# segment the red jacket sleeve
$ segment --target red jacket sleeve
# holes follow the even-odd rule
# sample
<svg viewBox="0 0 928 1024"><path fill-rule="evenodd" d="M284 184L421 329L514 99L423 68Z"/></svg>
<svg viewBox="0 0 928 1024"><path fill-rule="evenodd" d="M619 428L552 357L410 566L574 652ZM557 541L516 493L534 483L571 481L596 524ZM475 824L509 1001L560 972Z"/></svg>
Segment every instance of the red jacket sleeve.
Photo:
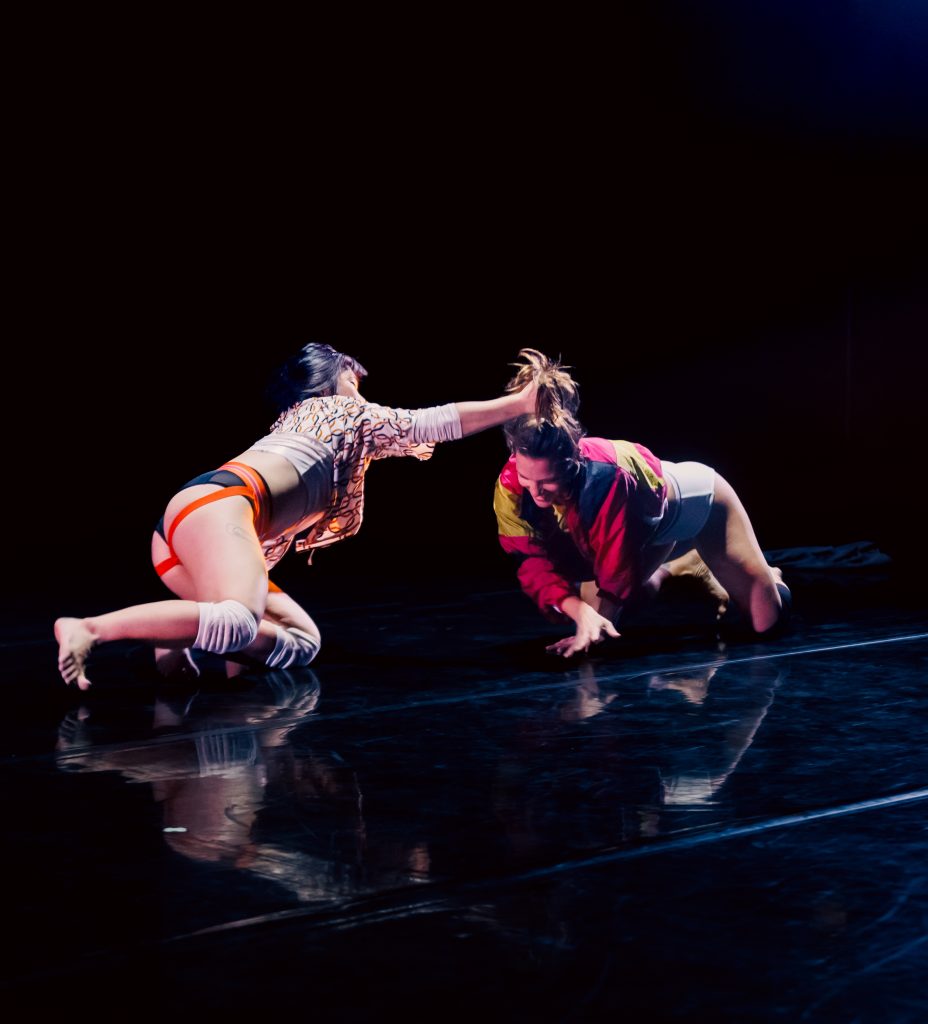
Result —
<svg viewBox="0 0 928 1024"><path fill-rule="evenodd" d="M585 532L593 562L596 581L601 592L617 604L623 604L643 582L643 550L649 535L649 527L637 508L640 497L653 498L650 492L645 496L637 494L641 483L621 467L616 467L614 480L594 519Z"/></svg>
<svg viewBox="0 0 928 1024"><path fill-rule="evenodd" d="M512 458L497 480L494 497L494 508L497 518L499 538L503 550L519 560L518 577L521 587L547 617L558 621L560 617L559 606L566 597L577 594L577 588L562 573L548 547L536 534L531 526L520 515L523 491L517 480Z"/></svg>

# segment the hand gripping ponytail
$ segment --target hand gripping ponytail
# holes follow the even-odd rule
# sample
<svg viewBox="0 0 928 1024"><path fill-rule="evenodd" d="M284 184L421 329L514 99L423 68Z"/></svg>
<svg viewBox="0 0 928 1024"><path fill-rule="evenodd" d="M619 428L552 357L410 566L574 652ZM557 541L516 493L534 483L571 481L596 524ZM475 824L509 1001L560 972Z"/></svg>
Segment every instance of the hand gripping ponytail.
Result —
<svg viewBox="0 0 928 1024"><path fill-rule="evenodd" d="M552 360L536 349L525 348L518 353L523 362L517 365L517 372L505 389L510 393L519 391L534 380L537 390L535 414L520 417L506 424L504 430L510 450L535 458L547 458L563 483L571 487L579 475L582 463L578 444L585 432L575 416L579 408L579 388L567 369L558 361Z"/></svg>
<svg viewBox="0 0 928 1024"><path fill-rule="evenodd" d="M534 380L538 389L536 408L537 416L554 424L567 426L575 422L574 415L579 407L579 388L568 371L560 362L552 360L539 351L531 348L523 348L518 355L525 360L523 364L514 364L517 368L516 376L507 385L506 392L514 392L522 389Z"/></svg>

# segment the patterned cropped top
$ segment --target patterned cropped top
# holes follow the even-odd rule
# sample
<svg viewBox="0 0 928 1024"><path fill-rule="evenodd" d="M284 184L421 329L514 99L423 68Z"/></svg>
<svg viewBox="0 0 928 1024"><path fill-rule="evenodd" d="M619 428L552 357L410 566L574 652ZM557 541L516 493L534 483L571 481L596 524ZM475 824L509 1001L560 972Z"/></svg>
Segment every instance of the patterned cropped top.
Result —
<svg viewBox="0 0 928 1024"><path fill-rule="evenodd" d="M310 398L282 412L267 436L254 444L255 450L272 451L288 459L301 475L307 499L307 511L316 516L321 509L324 513L295 544L297 552L326 546L356 534L363 519L365 473L372 460L393 457L411 456L424 461L432 456L435 444L462 437L460 417L454 403L414 411L392 408L344 396ZM268 567L280 560L304 525L306 517L277 538L261 538Z"/></svg>

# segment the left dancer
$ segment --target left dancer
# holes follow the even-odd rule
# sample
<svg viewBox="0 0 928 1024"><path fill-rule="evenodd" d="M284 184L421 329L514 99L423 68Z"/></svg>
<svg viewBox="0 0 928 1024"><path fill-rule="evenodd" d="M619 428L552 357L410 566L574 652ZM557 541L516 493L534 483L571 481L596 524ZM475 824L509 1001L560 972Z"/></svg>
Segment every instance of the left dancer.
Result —
<svg viewBox="0 0 928 1024"><path fill-rule="evenodd" d="M274 668L307 665L316 656L321 644L318 628L303 608L268 581L268 572L302 532L310 531L296 546L299 551L327 545L357 533L362 521L365 476L370 460L393 456L431 457L435 443L457 439L497 426L534 408L535 385L529 380L516 392L486 401L464 402L411 411L368 403L357 390L366 371L357 360L325 344L307 344L277 372L279 417L269 434L224 465L190 481L171 498L152 540L152 555L157 573L178 599L152 602L85 618L60 617L53 626L59 645L58 668L66 683L85 689L91 684L84 667L91 652L97 645L119 640L141 640L155 646L160 670L195 670L188 651L193 648Z"/></svg>

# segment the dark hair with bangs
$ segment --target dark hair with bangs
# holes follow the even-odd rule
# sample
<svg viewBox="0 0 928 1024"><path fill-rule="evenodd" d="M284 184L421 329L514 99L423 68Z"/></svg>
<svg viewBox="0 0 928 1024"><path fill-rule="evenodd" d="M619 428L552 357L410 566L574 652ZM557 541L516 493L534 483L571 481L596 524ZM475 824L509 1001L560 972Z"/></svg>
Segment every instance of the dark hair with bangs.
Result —
<svg viewBox="0 0 928 1024"><path fill-rule="evenodd" d="M279 367L274 376L268 389L268 396L279 413L298 403L312 397L322 397L335 395L339 376L346 369L352 370L360 380L367 376L367 370L353 357L338 351L330 345L322 343L309 343Z"/></svg>

